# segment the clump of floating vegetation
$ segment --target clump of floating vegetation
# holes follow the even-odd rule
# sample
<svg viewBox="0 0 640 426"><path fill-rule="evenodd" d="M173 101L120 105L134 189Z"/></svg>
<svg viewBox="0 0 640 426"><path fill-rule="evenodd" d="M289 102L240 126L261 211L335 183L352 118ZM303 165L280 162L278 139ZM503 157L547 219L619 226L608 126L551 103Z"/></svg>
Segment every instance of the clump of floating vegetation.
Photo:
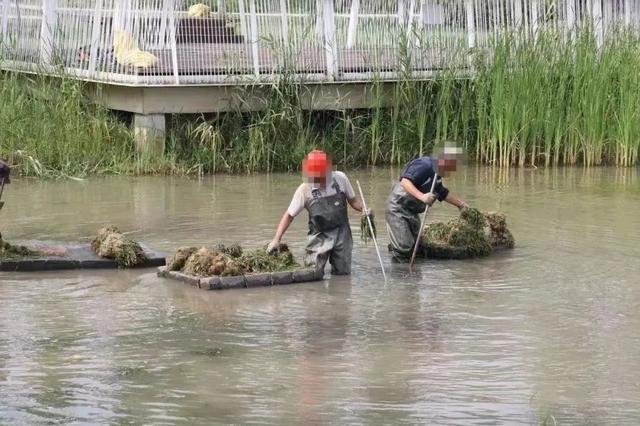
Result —
<svg viewBox="0 0 640 426"><path fill-rule="evenodd" d="M458 259L488 256L495 250L514 248L515 240L507 227L505 215L500 213L483 213L473 208L466 208L461 213L459 217L446 222L433 223L425 226L422 237L422 246L427 258Z"/></svg>
<svg viewBox="0 0 640 426"><path fill-rule="evenodd" d="M263 248L245 252L239 244L227 246L221 244L214 248L202 247L181 247L167 261L167 269L171 271L180 271L186 274L199 277L218 276L237 276L252 273L282 271L295 269L299 266L286 244L282 244L276 253L269 253Z"/></svg>
<svg viewBox="0 0 640 426"><path fill-rule="evenodd" d="M141 246L136 242L130 239L119 231L115 226L108 226L99 230L98 234L92 242L91 245L92 250L99 256L104 258L113 259L117 262L118 266L122 268L136 266L145 262L147 258Z"/></svg>

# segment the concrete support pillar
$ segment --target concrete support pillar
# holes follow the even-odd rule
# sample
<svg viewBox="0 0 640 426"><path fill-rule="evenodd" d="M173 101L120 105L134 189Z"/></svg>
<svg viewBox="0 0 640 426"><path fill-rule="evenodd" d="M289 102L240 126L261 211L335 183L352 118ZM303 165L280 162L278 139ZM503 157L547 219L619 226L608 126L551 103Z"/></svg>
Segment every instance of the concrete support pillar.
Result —
<svg viewBox="0 0 640 426"><path fill-rule="evenodd" d="M133 121L134 135L137 150L141 153L156 156L160 156L164 154L165 146L166 131L165 114L139 114L135 113Z"/></svg>

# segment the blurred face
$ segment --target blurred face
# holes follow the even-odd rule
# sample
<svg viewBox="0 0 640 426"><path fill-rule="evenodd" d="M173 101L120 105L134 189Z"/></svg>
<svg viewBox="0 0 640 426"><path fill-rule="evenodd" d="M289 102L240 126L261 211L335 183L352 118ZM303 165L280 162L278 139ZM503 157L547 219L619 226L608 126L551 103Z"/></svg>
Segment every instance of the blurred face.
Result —
<svg viewBox="0 0 640 426"><path fill-rule="evenodd" d="M448 156L445 156L438 158L438 165L439 175L446 176L453 172L455 172L457 168L457 158Z"/></svg>
<svg viewBox="0 0 640 426"><path fill-rule="evenodd" d="M434 154L437 159L438 168L440 176L447 176L457 171L459 161L464 160L464 149L455 142L448 141L443 144L436 147Z"/></svg>
<svg viewBox="0 0 640 426"><path fill-rule="evenodd" d="M303 162L303 173L304 179L315 187L326 188L328 184L328 180L331 178L332 163L331 157L326 153L314 151L307 156Z"/></svg>

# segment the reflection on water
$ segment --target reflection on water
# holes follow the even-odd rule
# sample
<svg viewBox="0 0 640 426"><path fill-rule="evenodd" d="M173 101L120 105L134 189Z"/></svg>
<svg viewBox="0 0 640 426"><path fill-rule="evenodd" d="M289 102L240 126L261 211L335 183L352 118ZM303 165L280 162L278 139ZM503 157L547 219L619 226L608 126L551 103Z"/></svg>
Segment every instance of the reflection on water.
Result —
<svg viewBox="0 0 640 426"><path fill-rule="evenodd" d="M157 278L153 271L93 271L32 274L0 273L0 418L3 423L79 422L172 424L179 423L430 423L443 424L518 423L636 424L640 421L639 316L640 194L637 169L492 170L471 168L446 181L449 187L476 207L506 212L517 242L517 250L483 260L423 262L415 274L385 259L391 280L383 284L374 248L360 243L357 216L352 216L355 240L353 275L313 284L219 292L204 292ZM239 241L248 246L266 245L298 182L298 176L218 176L204 179L160 178L115 178L57 182L15 180L5 193L7 203L0 217L2 232L9 239L73 240L90 237L102 224L113 223L157 249L168 250L184 245ZM398 170L376 170L350 174L361 181L368 202L383 218L384 202ZM303 253L306 218L300 217L285 238L298 255ZM437 204L430 219L444 219L455 214L453 207Z"/></svg>

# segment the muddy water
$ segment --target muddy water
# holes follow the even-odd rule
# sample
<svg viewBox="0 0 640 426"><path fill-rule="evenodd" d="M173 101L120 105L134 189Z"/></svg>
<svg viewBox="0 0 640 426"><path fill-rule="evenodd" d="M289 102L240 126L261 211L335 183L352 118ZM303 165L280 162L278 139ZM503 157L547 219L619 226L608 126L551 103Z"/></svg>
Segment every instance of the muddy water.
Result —
<svg viewBox="0 0 640 426"><path fill-rule="evenodd" d="M503 174L484 169L469 169L448 180L448 186L475 206L506 212L519 247L510 253L481 260L422 263L412 276L405 267L385 261L391 277L386 286L381 277L374 249L355 240L353 276L318 283L262 289L204 292L157 278L152 270L23 274L0 273L0 423L151 423L155 424L266 423L402 423L469 424L520 423L637 424L640 420L640 213L640 177L636 170L602 169L521 170ZM251 247L268 242L299 178L292 175L198 178L116 178L58 182L28 182L19 179L6 190L6 206L0 217L1 230L7 239L75 240L92 235L101 224L114 223L156 248L166 251L181 245L239 241ZM383 203L397 170L386 169L349 174L360 179L382 229ZM299 255L303 248L306 217L300 217L285 238ZM454 207L436 205L432 220L455 215ZM356 215L351 215L355 235L360 234Z"/></svg>

